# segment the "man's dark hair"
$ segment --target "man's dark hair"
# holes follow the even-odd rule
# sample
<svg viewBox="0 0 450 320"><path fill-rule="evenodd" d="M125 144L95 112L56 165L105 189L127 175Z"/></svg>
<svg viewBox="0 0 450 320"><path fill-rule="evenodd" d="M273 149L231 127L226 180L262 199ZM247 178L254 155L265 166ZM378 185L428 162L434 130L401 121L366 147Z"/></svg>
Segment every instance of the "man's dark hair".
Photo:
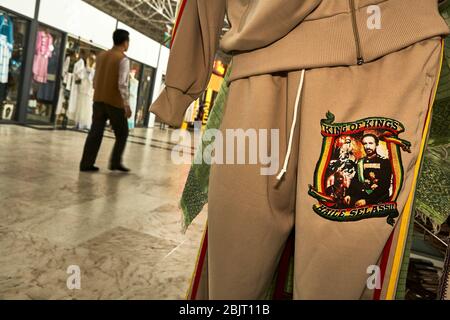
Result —
<svg viewBox="0 0 450 320"><path fill-rule="evenodd" d="M363 141L366 137L370 137L374 138L375 141L377 146L379 145L380 141L379 136L378 138L375 134L371 134L371 133L369 134L365 134L362 139Z"/></svg>
<svg viewBox="0 0 450 320"><path fill-rule="evenodd" d="M129 35L130 35L128 31L122 29L118 29L114 32L113 37L114 45L117 46L121 45L127 41L129 41Z"/></svg>

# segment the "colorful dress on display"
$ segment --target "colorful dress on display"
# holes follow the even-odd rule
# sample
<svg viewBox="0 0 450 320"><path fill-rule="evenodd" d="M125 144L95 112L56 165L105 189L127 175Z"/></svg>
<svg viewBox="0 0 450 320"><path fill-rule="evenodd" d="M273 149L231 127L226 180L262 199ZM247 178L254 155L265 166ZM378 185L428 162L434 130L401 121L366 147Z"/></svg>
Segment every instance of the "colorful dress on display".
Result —
<svg viewBox="0 0 450 320"><path fill-rule="evenodd" d="M9 67L10 61L12 54L14 41L13 32L13 23L9 16L5 14L0 14L0 83L4 84L8 83Z"/></svg>
<svg viewBox="0 0 450 320"><path fill-rule="evenodd" d="M39 87L37 94L37 99L40 101L51 102L55 99L56 82L56 78L58 70L59 52L59 48L55 48L53 52L52 51L52 55L49 59L48 64L48 71L47 82Z"/></svg>
<svg viewBox="0 0 450 320"><path fill-rule="evenodd" d="M131 76L130 81L130 107L132 112L132 116L128 121L129 129L134 129L135 127L135 122L136 116L135 118L137 107L138 91L139 85L139 81Z"/></svg>
<svg viewBox="0 0 450 320"><path fill-rule="evenodd" d="M48 72L49 58L51 58L54 50L53 43L53 37L48 33L44 31L40 31L38 34L36 44L36 49L34 58L33 69L33 78L36 82L41 83L46 83L48 79Z"/></svg>

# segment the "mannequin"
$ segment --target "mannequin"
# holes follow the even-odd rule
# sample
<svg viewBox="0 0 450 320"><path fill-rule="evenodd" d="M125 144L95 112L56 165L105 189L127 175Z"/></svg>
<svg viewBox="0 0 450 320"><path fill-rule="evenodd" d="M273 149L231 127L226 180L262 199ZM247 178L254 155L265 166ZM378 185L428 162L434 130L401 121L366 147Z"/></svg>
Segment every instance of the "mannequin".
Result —
<svg viewBox="0 0 450 320"><path fill-rule="evenodd" d="M136 78L137 69L133 69L130 73L130 107L133 115L135 115L137 107L138 92L139 86L139 82ZM134 129L135 127L135 121L136 117L130 117L132 118L128 119L129 129Z"/></svg>
<svg viewBox="0 0 450 320"><path fill-rule="evenodd" d="M96 55L91 52L88 56L86 60L86 65L79 90L77 100L77 110L76 117L75 121L79 129L90 129L92 121L92 110L94 90L93 86L93 82L95 73L96 59Z"/></svg>
<svg viewBox="0 0 450 320"><path fill-rule="evenodd" d="M85 62L82 56L79 52L75 52L75 62L73 70L73 80L72 80L69 104L68 109L68 118L72 120L76 120L76 116L78 103L78 97L81 85L84 78L86 74L85 69Z"/></svg>

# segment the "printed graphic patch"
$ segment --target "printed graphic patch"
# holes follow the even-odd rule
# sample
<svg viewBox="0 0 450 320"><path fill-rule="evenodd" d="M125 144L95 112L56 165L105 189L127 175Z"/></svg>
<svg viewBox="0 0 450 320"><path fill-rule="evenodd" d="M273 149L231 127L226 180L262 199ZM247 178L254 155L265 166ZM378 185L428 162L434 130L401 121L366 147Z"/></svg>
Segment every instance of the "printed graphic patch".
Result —
<svg viewBox="0 0 450 320"><path fill-rule="evenodd" d="M331 220L341 222L358 221L363 219L387 217L388 224L394 225L399 213L397 206L397 200L403 185L403 179L404 173L402 164L401 151L411 152L411 143L397 137L406 130L398 120L379 117L368 118L348 123L335 123L335 116L328 111L327 118L321 121L323 141L322 152L315 171L314 186L310 185L309 195L317 199L320 203L313 205L313 210L322 217Z"/></svg>

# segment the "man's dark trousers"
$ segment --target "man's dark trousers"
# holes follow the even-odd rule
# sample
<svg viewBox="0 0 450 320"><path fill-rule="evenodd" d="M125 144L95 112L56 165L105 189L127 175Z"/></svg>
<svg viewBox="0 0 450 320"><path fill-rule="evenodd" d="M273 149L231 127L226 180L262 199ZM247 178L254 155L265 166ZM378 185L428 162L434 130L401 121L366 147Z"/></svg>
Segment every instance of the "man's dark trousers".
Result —
<svg viewBox="0 0 450 320"><path fill-rule="evenodd" d="M100 149L107 120L109 119L116 138L116 140L110 162L110 167L115 168L119 167L122 163L122 158L126 145L129 132L128 123L124 109L114 107L104 103L98 102L94 102L93 109L93 121L84 149L83 157L80 166L81 169L86 169L94 166Z"/></svg>

